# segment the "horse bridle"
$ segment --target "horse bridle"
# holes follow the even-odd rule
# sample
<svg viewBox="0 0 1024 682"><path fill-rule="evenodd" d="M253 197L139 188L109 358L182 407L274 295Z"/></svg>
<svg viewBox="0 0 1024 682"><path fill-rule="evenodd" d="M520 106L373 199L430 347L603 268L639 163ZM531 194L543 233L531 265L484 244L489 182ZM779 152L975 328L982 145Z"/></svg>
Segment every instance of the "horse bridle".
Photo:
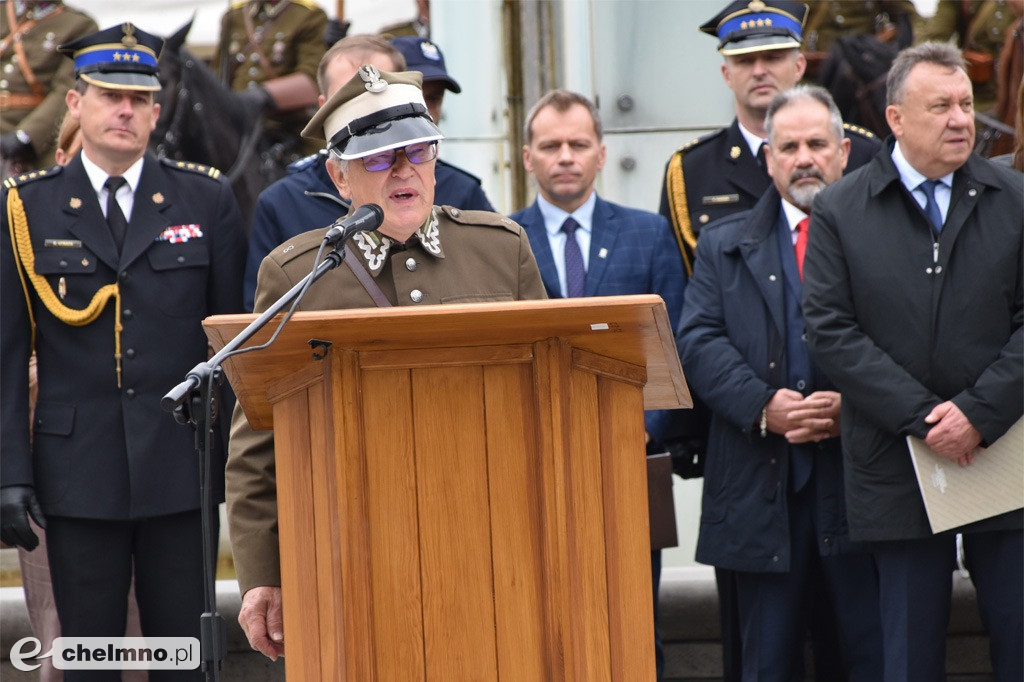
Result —
<svg viewBox="0 0 1024 682"><path fill-rule="evenodd" d="M169 157L179 148L178 139L181 134L187 112L190 107L191 90L186 83L189 70L192 66L192 56L182 60L179 54L176 55L179 66L173 114L163 133L156 144L156 152L159 157ZM254 125L239 139L238 152L231 166L223 175L231 185L239 178L243 170L250 161L263 129L263 118L259 115ZM197 104L201 106L201 102L195 102L191 107Z"/></svg>

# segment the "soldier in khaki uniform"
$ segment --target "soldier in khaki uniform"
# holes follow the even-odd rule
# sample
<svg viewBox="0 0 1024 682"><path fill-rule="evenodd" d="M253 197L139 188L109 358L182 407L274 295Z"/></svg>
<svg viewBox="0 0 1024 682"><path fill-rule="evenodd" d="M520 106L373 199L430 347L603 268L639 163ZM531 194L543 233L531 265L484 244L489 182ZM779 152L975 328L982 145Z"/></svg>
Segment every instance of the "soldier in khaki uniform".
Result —
<svg viewBox="0 0 1024 682"><path fill-rule="evenodd" d="M222 17L220 37L213 67L232 90L251 96L266 112L265 137L272 143L283 143L298 156L316 152L313 144L303 145L300 134L317 102L316 74L318 65L325 52L324 35L328 20L323 10L312 0L237 0Z"/></svg>
<svg viewBox="0 0 1024 682"><path fill-rule="evenodd" d="M26 2L22 0L4 0L0 9L0 154L3 160L2 176L47 167L53 164L53 149L58 126L65 111L65 95L74 83L74 65L57 51L56 47L96 31L98 27L90 17L59 2Z"/></svg>
<svg viewBox="0 0 1024 682"><path fill-rule="evenodd" d="M344 265L332 271L310 289L301 307L308 310L403 305L506 301L547 297L525 230L507 218L494 213L433 206L437 144L443 136L430 118L421 93L422 75L417 72L389 73L364 64L356 75L330 98L304 130L304 135L327 141L331 152L326 168L339 192L356 207L372 201L384 209L384 223L373 233L356 233ZM243 598L239 620L253 648L274 659L283 652L283 641L273 433L253 431L238 407L233 418L227 475L228 513L235 562ZM310 271L327 227L297 236L271 251L259 270L255 311L261 313Z"/></svg>
<svg viewBox="0 0 1024 682"><path fill-rule="evenodd" d="M963 49L973 87L976 111L988 113L996 102L998 78L996 72L998 59L1010 27L1024 12L1024 3L1020 0L939 0L934 15L921 23L915 30L915 42L919 44L928 41L948 41L952 38Z"/></svg>

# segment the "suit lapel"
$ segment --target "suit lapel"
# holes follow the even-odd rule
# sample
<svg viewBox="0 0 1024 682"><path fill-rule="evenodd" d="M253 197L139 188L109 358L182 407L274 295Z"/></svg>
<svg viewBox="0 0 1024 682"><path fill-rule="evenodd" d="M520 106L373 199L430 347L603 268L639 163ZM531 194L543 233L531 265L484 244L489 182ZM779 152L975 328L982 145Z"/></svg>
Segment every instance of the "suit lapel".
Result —
<svg viewBox="0 0 1024 682"><path fill-rule="evenodd" d="M60 200L63 213L73 217L68 228L71 233L102 262L116 271L118 262L117 248L93 188L81 160L81 154L78 154L63 171L65 179Z"/></svg>
<svg viewBox="0 0 1024 682"><path fill-rule="evenodd" d="M591 242L589 253L588 269L586 275L584 295L589 296L597 295L617 238L620 231L618 227L613 208L597 196L592 221Z"/></svg>
<svg viewBox="0 0 1024 682"><path fill-rule="evenodd" d="M522 217L522 226L527 232L538 268L549 297L554 298L562 297L557 268L555 264L544 220L536 201L524 213Z"/></svg>
<svg viewBox="0 0 1024 682"><path fill-rule="evenodd" d="M134 195L134 203L121 255L121 266L126 267L143 254L167 226L167 221L162 214L171 206L171 192L166 182L166 177L156 158L146 155L139 185Z"/></svg>

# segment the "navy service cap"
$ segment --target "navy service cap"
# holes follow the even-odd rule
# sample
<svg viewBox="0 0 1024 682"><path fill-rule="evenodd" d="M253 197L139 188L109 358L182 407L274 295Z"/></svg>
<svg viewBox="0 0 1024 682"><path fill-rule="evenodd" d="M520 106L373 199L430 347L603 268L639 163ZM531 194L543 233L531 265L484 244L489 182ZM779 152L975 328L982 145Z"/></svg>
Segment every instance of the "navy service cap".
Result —
<svg viewBox="0 0 1024 682"><path fill-rule="evenodd" d="M303 130L301 135L308 139L327 141L327 147L345 160L360 158L385 150L399 148L420 142L441 140L444 136L431 119L425 104L422 92L422 74L415 71L393 73L379 70L371 65L363 65L352 78L321 107Z"/></svg>
<svg viewBox="0 0 1024 682"><path fill-rule="evenodd" d="M779 0L739 0L731 3L716 16L701 26L700 30L719 39L718 51L725 55L736 55L768 50L801 48L802 32L808 9L807 5L802 2Z"/></svg>
<svg viewBox="0 0 1024 682"><path fill-rule="evenodd" d="M428 39L411 36L402 36L391 39L391 44L402 53L406 61L408 70L422 73L424 82L443 82L446 89L456 93L461 93L461 87L447 72L443 54L438 46Z"/></svg>
<svg viewBox="0 0 1024 682"><path fill-rule="evenodd" d="M128 21L120 25L108 28L63 45L58 48L61 53L73 59L76 77L102 88L148 91L155 91L161 89L158 77L158 59L164 44L164 40L139 29Z"/></svg>

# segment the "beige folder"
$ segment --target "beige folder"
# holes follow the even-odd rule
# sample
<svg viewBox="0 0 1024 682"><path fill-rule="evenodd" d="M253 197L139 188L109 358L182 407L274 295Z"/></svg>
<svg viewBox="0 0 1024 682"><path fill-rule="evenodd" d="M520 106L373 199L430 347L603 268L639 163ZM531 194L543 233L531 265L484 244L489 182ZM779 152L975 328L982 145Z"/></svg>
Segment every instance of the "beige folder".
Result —
<svg viewBox="0 0 1024 682"><path fill-rule="evenodd" d="M937 455L923 440L911 436L906 438L932 531L937 533L1024 507L1024 417L1015 423L1004 435L985 449L978 451L971 466L961 467L955 462Z"/></svg>

